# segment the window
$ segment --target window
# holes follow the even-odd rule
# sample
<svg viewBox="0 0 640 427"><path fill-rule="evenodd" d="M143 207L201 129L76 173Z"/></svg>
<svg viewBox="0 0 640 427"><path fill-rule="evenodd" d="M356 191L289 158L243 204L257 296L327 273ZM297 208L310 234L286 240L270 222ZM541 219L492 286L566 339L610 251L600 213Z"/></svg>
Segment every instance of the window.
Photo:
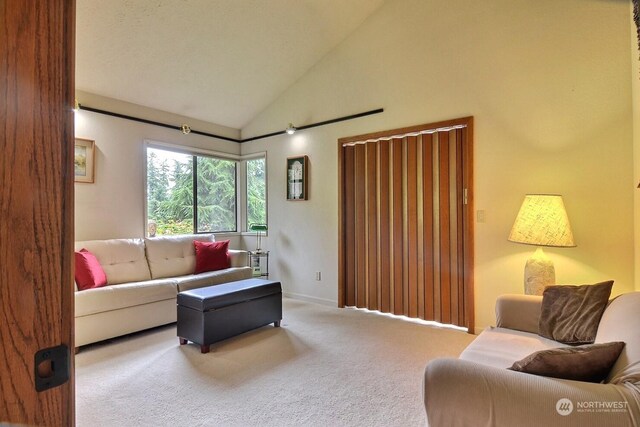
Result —
<svg viewBox="0 0 640 427"><path fill-rule="evenodd" d="M197 233L237 232L239 225L246 232L251 224L267 224L267 206L266 157L264 153L235 158L231 155L222 155L218 156L213 153L204 153L184 147L173 147L159 143L146 145L147 176L147 232L149 236L174 235Z"/></svg>
<svg viewBox="0 0 640 427"><path fill-rule="evenodd" d="M236 161L209 157L194 156L197 180L197 232L210 232L237 231L236 210Z"/></svg>
<svg viewBox="0 0 640 427"><path fill-rule="evenodd" d="M235 232L237 228L236 160L232 160L199 154L188 154L175 152L171 150L147 146L147 216L148 232L149 236L215 232Z"/></svg>
<svg viewBox="0 0 640 427"><path fill-rule="evenodd" d="M266 161L265 157L250 159L246 161L246 231L251 224L267 224L266 197Z"/></svg>

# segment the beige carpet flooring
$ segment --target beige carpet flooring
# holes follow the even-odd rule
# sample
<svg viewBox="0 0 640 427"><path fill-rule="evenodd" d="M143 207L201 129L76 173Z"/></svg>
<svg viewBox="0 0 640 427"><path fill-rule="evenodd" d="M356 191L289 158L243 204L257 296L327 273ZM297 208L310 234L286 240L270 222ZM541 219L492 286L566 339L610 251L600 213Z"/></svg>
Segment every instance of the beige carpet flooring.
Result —
<svg viewBox="0 0 640 427"><path fill-rule="evenodd" d="M267 326L214 345L210 354L201 354L197 345L179 346L174 324L87 347L76 356L76 412L78 426L422 426L426 424L421 394L422 374L427 361L439 357L456 357L474 337L463 332L413 323L352 309L340 309L284 298L282 328Z"/></svg>

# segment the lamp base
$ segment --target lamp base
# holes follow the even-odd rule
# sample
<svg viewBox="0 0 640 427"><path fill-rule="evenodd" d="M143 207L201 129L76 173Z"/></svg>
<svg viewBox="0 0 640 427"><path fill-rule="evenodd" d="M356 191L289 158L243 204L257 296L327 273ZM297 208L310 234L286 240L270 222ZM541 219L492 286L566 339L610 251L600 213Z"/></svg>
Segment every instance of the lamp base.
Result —
<svg viewBox="0 0 640 427"><path fill-rule="evenodd" d="M543 252L542 248L538 248L535 252L527 261L525 267L524 282L525 294L530 295L542 295L545 287L551 285L555 284L555 269L552 260Z"/></svg>

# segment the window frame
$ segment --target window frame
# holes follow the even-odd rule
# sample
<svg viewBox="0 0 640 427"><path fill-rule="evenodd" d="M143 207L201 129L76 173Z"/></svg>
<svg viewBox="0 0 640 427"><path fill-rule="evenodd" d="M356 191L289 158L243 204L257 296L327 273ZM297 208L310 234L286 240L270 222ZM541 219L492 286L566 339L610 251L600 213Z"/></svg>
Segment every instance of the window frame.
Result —
<svg viewBox="0 0 640 427"><path fill-rule="evenodd" d="M241 184L243 189L242 193L244 197L241 208L242 208L242 228L243 234L248 234L252 235L255 233L249 231L248 215L248 175L247 171L248 167L248 160L264 159L265 165L265 224L268 224L268 171L267 152L257 152L242 156L241 165L242 172L241 174L243 181ZM264 235L268 235L267 231Z"/></svg>
<svg viewBox="0 0 640 427"><path fill-rule="evenodd" d="M268 224L268 178L267 155L266 151L258 152L245 155L239 155L194 147L167 143L154 140L143 140L143 184L144 188L143 219L143 235L148 237L148 152L149 148L168 151L193 156L201 156L224 160L230 160L235 162L236 195L235 212L236 231L202 232L197 231L198 226L197 219L197 167L195 161L193 166L194 216L194 225L193 234L210 234L235 236L240 235L253 235L248 230L247 217L247 161L263 157L265 161L265 205L267 222Z"/></svg>

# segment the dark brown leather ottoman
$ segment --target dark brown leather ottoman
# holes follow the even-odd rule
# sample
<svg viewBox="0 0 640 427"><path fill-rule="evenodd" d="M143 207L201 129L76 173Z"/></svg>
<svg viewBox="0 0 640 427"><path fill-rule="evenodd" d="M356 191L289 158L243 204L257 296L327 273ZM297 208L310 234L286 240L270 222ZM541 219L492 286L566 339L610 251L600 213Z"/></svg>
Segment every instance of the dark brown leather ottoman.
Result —
<svg viewBox="0 0 640 427"><path fill-rule="evenodd" d="M211 344L272 323L279 328L282 317L282 292L280 282L260 279L247 279L239 281L181 292L177 295L177 333L181 346L191 341L200 345L202 353L208 353Z"/></svg>

